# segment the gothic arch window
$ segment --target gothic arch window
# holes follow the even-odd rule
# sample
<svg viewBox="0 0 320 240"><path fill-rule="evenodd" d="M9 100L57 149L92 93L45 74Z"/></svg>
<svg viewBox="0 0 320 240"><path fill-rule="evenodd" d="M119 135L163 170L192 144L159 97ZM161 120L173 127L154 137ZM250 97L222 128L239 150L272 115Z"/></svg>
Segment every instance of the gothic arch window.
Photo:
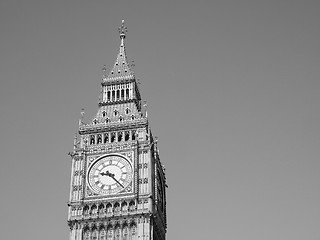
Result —
<svg viewBox="0 0 320 240"><path fill-rule="evenodd" d="M95 226L92 230L92 233L91 240L98 240L98 231L96 227Z"/></svg>
<svg viewBox="0 0 320 240"><path fill-rule="evenodd" d="M129 209L128 208L127 202L123 202L121 205L121 209L124 213L125 212Z"/></svg>
<svg viewBox="0 0 320 240"><path fill-rule="evenodd" d="M91 210L91 214L93 215L97 214L97 207L94 203L94 205L92 205Z"/></svg>
<svg viewBox="0 0 320 240"><path fill-rule="evenodd" d="M113 238L113 229L110 227L107 232L107 240L112 240Z"/></svg>
<svg viewBox="0 0 320 240"><path fill-rule="evenodd" d="M115 212L119 212L120 210L120 205L117 201L114 205L114 210Z"/></svg>
<svg viewBox="0 0 320 240"><path fill-rule="evenodd" d="M115 140L115 136L116 137L114 132L112 133L111 134L111 142L112 144Z"/></svg>
<svg viewBox="0 0 320 240"><path fill-rule="evenodd" d="M124 89L122 89L121 92L121 99L124 100Z"/></svg>
<svg viewBox="0 0 320 240"><path fill-rule="evenodd" d="M128 141L130 138L130 133L131 132L127 131L125 133L125 141Z"/></svg>
<svg viewBox="0 0 320 240"><path fill-rule="evenodd" d="M109 202L106 206L106 212L108 213L112 213L112 206Z"/></svg>
<svg viewBox="0 0 320 240"><path fill-rule="evenodd" d="M122 141L122 132L118 132L118 142Z"/></svg>
<svg viewBox="0 0 320 240"><path fill-rule="evenodd" d="M102 114L103 117L106 117L107 113L106 115L106 111L103 111Z"/></svg>
<svg viewBox="0 0 320 240"><path fill-rule="evenodd" d="M107 93L107 101L110 101L111 99L111 94L109 90Z"/></svg>
<svg viewBox="0 0 320 240"><path fill-rule="evenodd" d="M97 144L101 144L102 142L102 136L103 135L99 134L97 136Z"/></svg>
<svg viewBox="0 0 320 240"><path fill-rule="evenodd" d="M112 94L112 101L115 101L115 91L113 89Z"/></svg>
<svg viewBox="0 0 320 240"><path fill-rule="evenodd" d="M117 90L117 100L120 100L120 90Z"/></svg>
<svg viewBox="0 0 320 240"><path fill-rule="evenodd" d="M125 113L128 114L130 113L130 109L128 108L126 108Z"/></svg>
<svg viewBox="0 0 320 240"><path fill-rule="evenodd" d="M109 117L108 119L107 117L105 121L107 122L105 123L107 123L111 122L110 121Z"/></svg>
<svg viewBox="0 0 320 240"><path fill-rule="evenodd" d="M120 238L120 234L121 236L120 231L120 227L118 224L115 228L115 240L119 240Z"/></svg>
<svg viewBox="0 0 320 240"><path fill-rule="evenodd" d="M99 236L99 240L106 240L106 232L104 228L105 227L100 227Z"/></svg>
<svg viewBox="0 0 320 240"><path fill-rule="evenodd" d="M126 99L129 99L129 89L126 89Z"/></svg>
<svg viewBox="0 0 320 240"><path fill-rule="evenodd" d="M83 239L86 240L90 240L90 232L88 228L86 227L83 231Z"/></svg>
<svg viewBox="0 0 320 240"><path fill-rule="evenodd" d="M95 143L95 135L90 135L90 145L96 144Z"/></svg>
<svg viewBox="0 0 320 240"><path fill-rule="evenodd" d="M83 213L85 216L89 215L89 207L87 204L83 209Z"/></svg>
<svg viewBox="0 0 320 240"><path fill-rule="evenodd" d="M136 227L135 223L132 223L130 227L131 237L132 235L133 239L136 234Z"/></svg>
<svg viewBox="0 0 320 240"><path fill-rule="evenodd" d="M134 201L130 201L129 206L129 211L134 211L135 209L135 202Z"/></svg>
<svg viewBox="0 0 320 240"><path fill-rule="evenodd" d="M114 111L114 115L117 116L118 114L118 110L116 108Z"/></svg>
<svg viewBox="0 0 320 240"><path fill-rule="evenodd" d="M132 138L130 139L135 140L136 138L136 133L133 129L132 134Z"/></svg>
<svg viewBox="0 0 320 240"><path fill-rule="evenodd" d="M98 210L99 214L103 214L104 210L104 204L101 203L98 208Z"/></svg>
<svg viewBox="0 0 320 240"><path fill-rule="evenodd" d="M108 143L109 141L109 135L110 134L106 133L104 135L104 143Z"/></svg>
<svg viewBox="0 0 320 240"><path fill-rule="evenodd" d="M96 120L95 118L93 121L94 124L97 124L98 122L97 118Z"/></svg>
<svg viewBox="0 0 320 240"><path fill-rule="evenodd" d="M122 233L123 237L122 239L124 240L128 240L129 238L128 237L129 233L129 229L127 224L126 223L123 227Z"/></svg>
<svg viewBox="0 0 320 240"><path fill-rule="evenodd" d="M123 116L120 116L119 119L120 123L121 122L124 120Z"/></svg>
<svg viewBox="0 0 320 240"><path fill-rule="evenodd" d="M131 120L134 120L135 118L135 116L133 115L131 115Z"/></svg>

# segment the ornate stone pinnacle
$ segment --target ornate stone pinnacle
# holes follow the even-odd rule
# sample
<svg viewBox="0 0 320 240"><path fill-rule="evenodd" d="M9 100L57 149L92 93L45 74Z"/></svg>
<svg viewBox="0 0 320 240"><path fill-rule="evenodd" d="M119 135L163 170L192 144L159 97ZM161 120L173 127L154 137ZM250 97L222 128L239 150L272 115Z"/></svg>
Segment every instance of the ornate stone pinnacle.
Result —
<svg viewBox="0 0 320 240"><path fill-rule="evenodd" d="M107 72L105 71L107 71L106 66L105 64L102 69L103 74L103 78L104 80L107 76Z"/></svg>
<svg viewBox="0 0 320 240"><path fill-rule="evenodd" d="M122 20L121 28L120 26L119 28L119 32L121 40L123 38L125 38L127 30L127 28L124 24L124 20Z"/></svg>

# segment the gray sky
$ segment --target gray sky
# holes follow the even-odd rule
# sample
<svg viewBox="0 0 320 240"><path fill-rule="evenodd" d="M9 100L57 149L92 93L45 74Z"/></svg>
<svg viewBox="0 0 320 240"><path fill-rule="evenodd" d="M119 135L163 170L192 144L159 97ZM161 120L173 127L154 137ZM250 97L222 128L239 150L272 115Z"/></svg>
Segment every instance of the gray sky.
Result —
<svg viewBox="0 0 320 240"><path fill-rule="evenodd" d="M207 1L60 1L32 0L28 1L2 0L0 4L0 146L1 159L0 178L1 199L0 203L0 232L3 239L68 239L67 209L70 175L70 159L67 153L71 150L82 106L86 109L86 118L90 119L96 113L103 65L110 69L115 61L119 46L118 28L124 18L128 29L126 48L129 60L134 60L136 76L141 79L142 97L148 101L148 112L154 135L159 136L160 157L167 169L168 191L168 239L261 240L320 240L320 164L319 157L320 141L319 114L320 92L320 50L319 43L320 2L288 0L250 1L241 0Z"/></svg>

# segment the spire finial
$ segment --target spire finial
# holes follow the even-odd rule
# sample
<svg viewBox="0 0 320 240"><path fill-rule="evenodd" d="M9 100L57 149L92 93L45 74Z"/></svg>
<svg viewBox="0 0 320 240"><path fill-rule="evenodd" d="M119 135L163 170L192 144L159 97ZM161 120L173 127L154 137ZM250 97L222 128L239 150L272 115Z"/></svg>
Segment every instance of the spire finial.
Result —
<svg viewBox="0 0 320 240"><path fill-rule="evenodd" d="M127 30L127 28L124 24L124 20L122 20L122 23L120 28L119 26L119 31L120 37L121 39L125 38Z"/></svg>
<svg viewBox="0 0 320 240"><path fill-rule="evenodd" d="M103 75L103 79L106 79L107 78L107 74L106 70L107 72L106 65L104 65L102 69Z"/></svg>

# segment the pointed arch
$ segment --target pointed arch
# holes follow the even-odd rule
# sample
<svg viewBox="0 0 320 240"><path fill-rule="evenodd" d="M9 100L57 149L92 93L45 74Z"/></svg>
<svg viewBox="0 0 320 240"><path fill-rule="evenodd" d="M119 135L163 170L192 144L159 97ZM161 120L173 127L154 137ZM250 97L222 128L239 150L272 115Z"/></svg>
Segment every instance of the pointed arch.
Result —
<svg viewBox="0 0 320 240"><path fill-rule="evenodd" d="M110 223L107 227L107 240L112 240L113 238L113 234L114 232L113 227Z"/></svg>
<svg viewBox="0 0 320 240"><path fill-rule="evenodd" d="M129 240L129 227L127 223L128 222L124 222L122 230L122 240Z"/></svg>
<svg viewBox="0 0 320 240"><path fill-rule="evenodd" d="M95 135L90 135L90 145L96 144L95 143Z"/></svg>
<svg viewBox="0 0 320 240"><path fill-rule="evenodd" d="M129 204L129 211L134 211L135 209L135 203L132 199Z"/></svg>
<svg viewBox="0 0 320 240"><path fill-rule="evenodd" d="M121 228L119 223L116 223L114 231L114 238L115 240L119 240L121 237Z"/></svg>
<svg viewBox="0 0 320 240"><path fill-rule="evenodd" d="M104 142L105 144L109 142L109 135L110 134L106 133L104 135Z"/></svg>
<svg viewBox="0 0 320 240"><path fill-rule="evenodd" d="M106 206L106 211L107 215L108 213L112 213L112 204L110 203L109 202Z"/></svg>
<svg viewBox="0 0 320 240"><path fill-rule="evenodd" d="M113 89L112 94L112 101L115 101L115 91Z"/></svg>
<svg viewBox="0 0 320 240"><path fill-rule="evenodd" d="M114 205L114 212L119 212L120 210L120 206L119 202L116 202Z"/></svg>
<svg viewBox="0 0 320 240"><path fill-rule="evenodd" d="M130 234L130 235L132 238L133 240L137 234L137 227L135 222L133 220L130 224L129 230Z"/></svg>
<svg viewBox="0 0 320 240"><path fill-rule="evenodd" d="M129 131L125 131L125 141L128 141L130 138L130 132Z"/></svg>
<svg viewBox="0 0 320 240"><path fill-rule="evenodd" d="M126 212L128 209L128 205L126 201L123 201L121 204L121 210L122 212Z"/></svg>
<svg viewBox="0 0 320 240"><path fill-rule="evenodd" d="M101 144L102 142L102 136L103 135L99 134L97 136L97 144Z"/></svg>
<svg viewBox="0 0 320 240"><path fill-rule="evenodd" d="M124 100L124 89L121 89L121 100Z"/></svg>
<svg viewBox="0 0 320 240"><path fill-rule="evenodd" d="M121 142L123 137L122 135L124 134L122 132L118 132L117 136L118 134L118 142Z"/></svg>
<svg viewBox="0 0 320 240"><path fill-rule="evenodd" d="M98 240L98 229L96 225L93 225L92 227L91 236L91 240Z"/></svg>
<svg viewBox="0 0 320 240"><path fill-rule="evenodd" d="M83 208L83 212L84 216L90 215L89 214L89 206L87 205L86 204Z"/></svg>
<svg viewBox="0 0 320 240"><path fill-rule="evenodd" d="M99 240L106 240L106 231L104 225L100 225L99 230Z"/></svg>
<svg viewBox="0 0 320 240"><path fill-rule="evenodd" d="M104 211L105 207L103 203L100 203L99 207L98 208L98 212L100 215L104 213Z"/></svg>
<svg viewBox="0 0 320 240"><path fill-rule="evenodd" d="M82 236L83 240L90 240L90 231L88 226L85 226L82 232Z"/></svg>
<svg viewBox="0 0 320 240"><path fill-rule="evenodd" d="M91 213L92 215L96 215L97 213L97 207L94 203L91 207Z"/></svg>
<svg viewBox="0 0 320 240"><path fill-rule="evenodd" d="M129 89L127 87L126 92L126 98L128 101L129 97Z"/></svg>

